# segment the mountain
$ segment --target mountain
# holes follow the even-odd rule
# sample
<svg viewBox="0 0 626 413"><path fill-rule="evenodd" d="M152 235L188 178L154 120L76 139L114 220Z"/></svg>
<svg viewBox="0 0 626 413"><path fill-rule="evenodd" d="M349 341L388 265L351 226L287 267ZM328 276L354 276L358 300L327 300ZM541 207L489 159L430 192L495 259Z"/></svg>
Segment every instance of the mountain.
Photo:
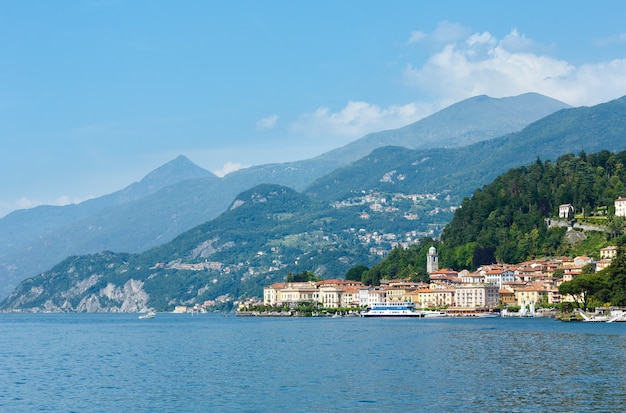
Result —
<svg viewBox="0 0 626 413"><path fill-rule="evenodd" d="M410 125L397 129L373 133L337 149L328 152L318 157L327 161L333 160L343 165L360 159L375 149L385 146L399 146L411 149L427 149L464 146L516 132L533 122L569 106L557 100L535 93L527 93L515 97L493 98L483 95L463 100Z"/></svg>
<svg viewBox="0 0 626 413"><path fill-rule="evenodd" d="M493 180L504 171L520 165L544 162L572 152L577 153L626 150L626 96L597 106L562 110L529 125L520 132L458 148L417 150L395 147L380 148L368 156L317 181L303 194L283 186L261 185L239 195L224 214L213 220L191 229L167 243L140 254L117 254L110 252L69 258L42 275L23 281L2 306L3 310L54 311L134 311L148 307L169 309L178 304L193 304L226 296L233 298L260 294L262 286L284 278L288 272L312 271L324 278L340 277L355 264L372 265L396 246L409 247L453 219L452 212L469 193Z"/></svg>
<svg viewBox="0 0 626 413"><path fill-rule="evenodd" d="M139 254L105 252L68 258L49 271L21 283L2 305L2 310L50 311L141 311L147 308L170 309L175 305L201 302L222 295L259 294L259 285L283 278L287 272L313 268L321 276L336 276L344 273L358 262L371 262L368 252L357 240L357 234L333 229L333 222L342 221L341 228L353 226L359 215L336 212L328 204L316 202L289 188L273 185L261 185L239 195L226 212L216 219L184 233L168 243Z"/></svg>
<svg viewBox="0 0 626 413"><path fill-rule="evenodd" d="M132 218L122 212L130 209L129 205L135 205L140 200L153 200L162 189L194 180L200 180L205 183L215 183L220 179L210 172L199 167L182 155L151 172L142 179L117 192L77 204L62 206L41 206L30 209L14 211L0 220L0 288L0 296L6 296L19 281L27 276L41 272L69 255L93 252L122 245L129 240L136 242L136 237L131 236L140 228L125 232L120 228L132 228L133 221L141 221L144 216L137 210L133 211L136 218ZM103 228L112 228L101 240Z"/></svg>
<svg viewBox="0 0 626 413"><path fill-rule="evenodd" d="M346 167L338 169L312 183L305 191L308 195L325 200L339 200L363 191L418 193L451 193L453 204L458 204L462 198L470 195L475 190L511 168L530 163L538 159L553 160L564 154L581 152L617 151L626 150L626 96L618 99L591 107L574 108L561 110L533 123L516 133L462 147L425 150L413 150L397 147L386 147L375 150L369 155Z"/></svg>
<svg viewBox="0 0 626 413"><path fill-rule="evenodd" d="M139 252L171 240L177 235L219 215L239 193L256 185L267 183L283 185L300 191L322 176L361 157L377 147L393 143L415 148L436 145L452 146L517 130L529 122L567 106L562 103L538 94L527 94L516 97L497 99L482 96L465 100L413 124L395 131L385 131L369 135L346 146L311 159L301 161L257 166L237 171L220 178L197 166L182 155L152 172L139 182L115 193L78 204L60 207L45 206L13 212L0 220L0 297L6 296L22 279L44 271L68 256L92 253L104 250L133 252Z"/></svg>

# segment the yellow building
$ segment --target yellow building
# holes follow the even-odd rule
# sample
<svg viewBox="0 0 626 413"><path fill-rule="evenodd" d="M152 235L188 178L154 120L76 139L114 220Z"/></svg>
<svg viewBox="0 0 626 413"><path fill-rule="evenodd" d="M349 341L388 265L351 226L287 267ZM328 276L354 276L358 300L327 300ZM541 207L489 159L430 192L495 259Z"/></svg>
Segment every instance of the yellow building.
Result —
<svg viewBox="0 0 626 413"><path fill-rule="evenodd" d="M536 305L543 302L548 303L549 301L550 292L548 289L538 286L530 286L521 288L515 290L515 297L516 305L520 306L524 305L528 305L533 302Z"/></svg>
<svg viewBox="0 0 626 413"><path fill-rule="evenodd" d="M500 303L506 306L513 305L515 305L515 295L514 291L507 289L504 288L499 290L500 299Z"/></svg>
<svg viewBox="0 0 626 413"><path fill-rule="evenodd" d="M284 305L282 304L293 305L303 302L318 302L318 292L316 284L312 282L295 282L293 283L276 283L264 288L264 305Z"/></svg>

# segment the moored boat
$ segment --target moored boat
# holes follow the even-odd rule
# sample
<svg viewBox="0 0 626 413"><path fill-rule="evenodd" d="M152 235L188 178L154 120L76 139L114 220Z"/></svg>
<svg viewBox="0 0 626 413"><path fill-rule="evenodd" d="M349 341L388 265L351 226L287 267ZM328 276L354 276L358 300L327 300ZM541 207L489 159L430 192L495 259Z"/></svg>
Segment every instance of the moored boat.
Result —
<svg viewBox="0 0 626 413"><path fill-rule="evenodd" d="M500 317L500 314L496 312L485 312L483 313L478 313L476 316L476 317L481 318L495 318Z"/></svg>
<svg viewBox="0 0 626 413"><path fill-rule="evenodd" d="M421 312L425 318L433 318L444 317L448 317L448 314L444 311L431 311L423 310L425 311L421 311Z"/></svg>

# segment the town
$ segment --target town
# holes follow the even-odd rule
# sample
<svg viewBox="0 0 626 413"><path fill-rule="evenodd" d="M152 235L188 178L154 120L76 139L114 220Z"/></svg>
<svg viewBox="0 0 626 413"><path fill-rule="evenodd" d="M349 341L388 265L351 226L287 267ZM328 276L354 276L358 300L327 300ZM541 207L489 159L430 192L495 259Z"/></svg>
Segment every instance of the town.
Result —
<svg viewBox="0 0 626 413"><path fill-rule="evenodd" d="M428 252L428 263L429 283L412 282L408 280L381 280L381 286L367 286L358 281L336 279L313 282L279 282L265 287L262 304L266 307L285 307L293 308L304 303L316 303L323 309L350 309L356 312L375 304L401 302L414 303L417 308L446 309L447 315L468 316L478 315L498 309L515 308L520 310L521 314L534 315L536 309L565 302L574 302L574 297L560 295L558 288L561 283L571 280L582 272L585 266L592 265L596 271L606 268L617 253L617 246L610 246L600 250L600 261L584 256L572 258L562 257L533 260L514 265L500 264L481 266L475 273L464 270L459 272L448 269L439 269L436 249L432 246ZM249 300L239 305L239 310L245 312L260 302Z"/></svg>

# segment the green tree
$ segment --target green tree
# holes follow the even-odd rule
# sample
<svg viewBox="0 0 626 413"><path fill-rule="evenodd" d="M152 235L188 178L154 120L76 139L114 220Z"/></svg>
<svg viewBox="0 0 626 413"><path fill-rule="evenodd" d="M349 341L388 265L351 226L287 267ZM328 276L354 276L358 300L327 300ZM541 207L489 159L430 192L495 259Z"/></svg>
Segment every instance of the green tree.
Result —
<svg viewBox="0 0 626 413"><path fill-rule="evenodd" d="M582 304L583 309L587 310L590 301L594 295L607 287L606 279L603 275L596 273L585 272L583 268L583 272L570 281L562 283L559 287L559 293L562 295L572 295L578 303Z"/></svg>
<svg viewBox="0 0 626 413"><path fill-rule="evenodd" d="M362 281L362 277L364 272L368 271L369 269L367 266L363 265L359 265L355 267L354 267L349 270L348 271L345 276L345 280L360 281Z"/></svg>

